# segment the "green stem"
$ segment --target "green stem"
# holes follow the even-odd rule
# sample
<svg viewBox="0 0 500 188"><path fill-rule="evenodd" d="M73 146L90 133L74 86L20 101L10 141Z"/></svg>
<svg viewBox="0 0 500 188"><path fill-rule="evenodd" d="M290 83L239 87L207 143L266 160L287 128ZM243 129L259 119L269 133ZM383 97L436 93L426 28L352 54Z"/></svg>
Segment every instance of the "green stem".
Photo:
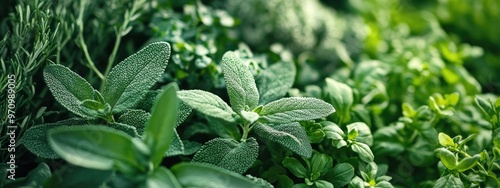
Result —
<svg viewBox="0 0 500 188"><path fill-rule="evenodd" d="M243 133L241 140L242 142L246 142L246 140L253 126L250 126L253 124L245 124L243 127L242 125Z"/></svg>
<svg viewBox="0 0 500 188"><path fill-rule="evenodd" d="M113 49L112 53L109 58L108 61L108 62L103 78L107 78L107 76L108 76L112 66L117 53L117 51L121 42L121 28L120 31L118 31L115 43ZM103 82L101 82L100 89L101 92L103 92L106 81L106 79L103 79Z"/></svg>
<svg viewBox="0 0 500 188"><path fill-rule="evenodd" d="M78 18L77 19L77 25L79 30L78 33L78 41L84 54L86 59L88 63L90 68L96 73L101 80L104 80L104 76L102 74L96 67L89 54L83 35L84 26L83 23L83 14L87 5L88 2L85 0L81 0L81 1Z"/></svg>

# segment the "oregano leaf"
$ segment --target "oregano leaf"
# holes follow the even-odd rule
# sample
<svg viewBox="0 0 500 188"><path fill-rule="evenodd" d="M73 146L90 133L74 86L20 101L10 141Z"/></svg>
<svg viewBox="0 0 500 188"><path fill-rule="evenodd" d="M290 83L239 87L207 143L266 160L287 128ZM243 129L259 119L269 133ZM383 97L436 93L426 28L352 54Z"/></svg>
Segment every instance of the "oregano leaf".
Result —
<svg viewBox="0 0 500 188"><path fill-rule="evenodd" d="M259 99L259 94L255 82L254 78L252 74L239 57L233 52L226 52L222 59L222 65L221 65L224 77L232 108L237 112L244 110L249 110L254 108L258 105Z"/></svg>
<svg viewBox="0 0 500 188"><path fill-rule="evenodd" d="M256 160L258 155L258 149L259 147L257 141L253 138L249 138L244 142L238 142L232 139L214 138L216 139L211 140L206 143L202 147L194 156L192 162L200 162L212 164L241 174L250 168Z"/></svg>
<svg viewBox="0 0 500 188"><path fill-rule="evenodd" d="M310 142L304 129L300 125L299 123L295 122L293 123L284 124L276 125L265 125L258 123L252 128L255 132L257 134L267 140L279 143L281 145L304 157L310 157L312 153L312 148Z"/></svg>
<svg viewBox="0 0 500 188"><path fill-rule="evenodd" d="M204 91L200 90L184 90L177 93L180 100L181 100L192 108L203 114L211 117L218 118L222 119L228 122L235 122L237 114L232 110L230 106L219 97L209 92Z"/></svg>
<svg viewBox="0 0 500 188"><path fill-rule="evenodd" d="M257 77L256 81L258 88L260 99L259 104L266 104L273 101L278 99L286 95L287 91L291 88L294 82L296 74L296 70L295 65L291 62L279 62L268 67Z"/></svg>
<svg viewBox="0 0 500 188"><path fill-rule="evenodd" d="M113 109L113 113L119 113L126 109L133 107L147 92L150 87L160 78L166 67L170 56L170 45L165 42L157 42L149 45L122 61L113 68L106 79L106 82L104 87L103 96Z"/></svg>
<svg viewBox="0 0 500 188"><path fill-rule="evenodd" d="M88 118L96 118L91 116L90 116L80 107L81 101L88 99L93 99L93 92L94 90L90 84L84 79L77 74L72 71L68 68L58 64L46 66L44 70L44 79L51 92L54 97L60 104L73 113L81 117Z"/></svg>
<svg viewBox="0 0 500 188"><path fill-rule="evenodd" d="M261 111L259 112L260 117L259 121L265 123L274 123L278 124L294 122L298 121L311 120L325 117L336 111L331 105L319 99L303 97L290 97L277 100L263 106Z"/></svg>

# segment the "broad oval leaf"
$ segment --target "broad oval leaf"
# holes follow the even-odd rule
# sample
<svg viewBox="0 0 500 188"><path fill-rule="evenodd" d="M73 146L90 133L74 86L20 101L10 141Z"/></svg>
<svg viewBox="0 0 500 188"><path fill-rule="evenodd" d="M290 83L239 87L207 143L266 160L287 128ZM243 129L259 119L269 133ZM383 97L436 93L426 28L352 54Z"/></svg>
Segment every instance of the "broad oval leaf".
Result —
<svg viewBox="0 0 500 188"><path fill-rule="evenodd" d="M351 118L350 114L354 99L353 98L353 92L351 88L347 85L330 78L326 78L326 84L323 95L327 102L328 102L337 109L338 113L333 114L335 121L341 124L348 122Z"/></svg>
<svg viewBox="0 0 500 188"><path fill-rule="evenodd" d="M335 187L343 187L349 183L351 181L355 174L354 173L354 168L351 164L347 163L339 163L341 164L337 164L334 168L327 172L323 178L328 181L332 183Z"/></svg>
<svg viewBox="0 0 500 188"><path fill-rule="evenodd" d="M263 105L278 99L286 95L287 91L291 88L294 82L296 73L296 68L292 62L279 62L268 67L258 76L256 80L260 97L259 104Z"/></svg>
<svg viewBox="0 0 500 188"><path fill-rule="evenodd" d="M451 170L455 169L457 165L457 159L455 155L450 151L447 149L443 148L440 148L436 149L436 151L438 153L438 157L442 160L441 161L445 167Z"/></svg>
<svg viewBox="0 0 500 188"><path fill-rule="evenodd" d="M459 172L463 172L474 167L476 165L480 158L480 156L481 155L477 154L472 157L468 157L461 160L456 167L456 168Z"/></svg>
<svg viewBox="0 0 500 188"><path fill-rule="evenodd" d="M144 143L150 148L151 152L151 160L155 166L159 165L165 154L171 144L175 130L178 108L178 102L177 93L178 87L175 83L171 83L165 87L164 91L160 94L155 103L152 109L151 116L146 126L143 138Z"/></svg>
<svg viewBox="0 0 500 188"><path fill-rule="evenodd" d="M219 97L209 92L204 91L200 90L184 90L178 92L178 96L180 100L181 100L192 108L198 111L203 114L211 117L223 119L224 121L231 122L235 122L236 120L237 114L232 110L230 106Z"/></svg>
<svg viewBox="0 0 500 188"><path fill-rule="evenodd" d="M86 126L67 126L55 128L49 131L48 141L53 150L62 158L71 164L87 168L102 170L118 170L127 173L131 173L144 170L147 160L147 153L142 152L144 147L141 142L134 142L132 137L120 131L108 127L96 125L90 125Z"/></svg>
<svg viewBox="0 0 500 188"><path fill-rule="evenodd" d="M235 111L239 112L243 110L250 110L254 108L258 105L259 99L259 94L255 82L254 78L252 74L239 57L233 52L226 52L222 59L222 69L224 76L225 81L230 100L231 105Z"/></svg>
<svg viewBox="0 0 500 188"><path fill-rule="evenodd" d="M124 110L132 107L147 93L149 88L154 85L161 76L167 65L170 54L170 45L165 42L156 42L149 45L132 55L128 57L113 68L106 79L106 82L104 87L103 96L113 109L113 113L118 113Z"/></svg>
<svg viewBox="0 0 500 188"><path fill-rule="evenodd" d="M363 143L357 142L352 145L351 144L351 149L355 152L359 154L360 159L368 163L373 162L374 158L374 156L369 146Z"/></svg>
<svg viewBox="0 0 500 188"><path fill-rule="evenodd" d="M433 188L463 188L464 186L464 185L460 178L452 174L449 174L439 178L436 182Z"/></svg>
<svg viewBox="0 0 500 188"><path fill-rule="evenodd" d="M260 116L259 121L266 123L273 123L280 124L294 122L298 121L311 120L325 117L336 111L331 105L319 99L303 97L290 97L277 100L263 106L259 114Z"/></svg>
<svg viewBox="0 0 500 188"><path fill-rule="evenodd" d="M440 144L441 145L447 147L453 147L455 144L452 138L446 134L441 132L438 135L438 140Z"/></svg>
<svg viewBox="0 0 500 188"><path fill-rule="evenodd" d="M258 123L253 127L255 133L267 140L271 141L276 142L285 147L300 155L308 158L311 157L312 152L312 148L306 132L300 125L299 123L295 122L294 123L275 125L265 125Z"/></svg>
<svg viewBox="0 0 500 188"><path fill-rule="evenodd" d="M283 166L285 167L297 177L300 178L308 178L309 176L308 172L301 162L298 160L294 158L290 157L285 157L285 158L282 162Z"/></svg>
<svg viewBox="0 0 500 188"><path fill-rule="evenodd" d="M93 92L94 90L90 84L84 79L72 71L68 68L58 64L46 66L44 70L44 79L51 92L54 97L60 104L73 113L81 117L88 118L96 118L89 115L80 105L82 101L87 100L93 99Z"/></svg>
<svg viewBox="0 0 500 188"><path fill-rule="evenodd" d="M370 129L366 123L362 122L355 122L346 126L349 133L350 133L351 130L356 129L358 133L358 134L356 137L356 141L364 143L370 146L373 144L373 137Z"/></svg>
<svg viewBox="0 0 500 188"><path fill-rule="evenodd" d="M245 141L247 142L238 142L232 139L227 139L217 138L207 142L202 147L194 156L192 162L200 162L212 164L238 173L243 173L251 167L256 160L258 156L258 143L254 138L250 138Z"/></svg>
<svg viewBox="0 0 500 188"><path fill-rule="evenodd" d="M179 163L170 168L182 187L199 187L210 188L233 187L261 187L258 183L253 181L238 174L225 169L208 164L194 163Z"/></svg>

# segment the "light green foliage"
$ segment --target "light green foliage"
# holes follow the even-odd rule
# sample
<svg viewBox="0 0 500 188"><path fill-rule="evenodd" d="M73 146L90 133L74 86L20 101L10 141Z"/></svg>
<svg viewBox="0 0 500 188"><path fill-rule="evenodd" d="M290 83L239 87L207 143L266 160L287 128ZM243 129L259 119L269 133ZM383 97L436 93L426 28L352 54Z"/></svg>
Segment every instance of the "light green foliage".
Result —
<svg viewBox="0 0 500 188"><path fill-rule="evenodd" d="M107 77L103 92L104 97L113 109L113 113L118 113L133 106L146 94L148 89L158 80L164 71L170 56L170 45L165 42L158 42L156 43L152 43L141 50L125 59L113 68Z"/></svg>
<svg viewBox="0 0 500 188"><path fill-rule="evenodd" d="M257 158L258 152L259 147L257 142L254 138L250 138L243 142L238 143L236 140L228 139L216 138L204 144L201 149L197 152L193 158L193 162L200 162L212 164L241 174L245 172L249 168L250 168Z"/></svg>
<svg viewBox="0 0 500 188"><path fill-rule="evenodd" d="M342 187L348 184L355 174L354 167L351 165L347 163L341 163L336 165L333 169L326 174L324 178L332 183L334 187Z"/></svg>
<svg viewBox="0 0 500 188"><path fill-rule="evenodd" d="M165 89L160 95L156 101L151 113L151 117L148 122L143 136L143 140L146 145L151 149L151 157L154 165L156 166L160 163L163 158L165 153L169 147L172 141L177 116L178 108L178 101L177 94L178 86L175 84L169 84Z"/></svg>
<svg viewBox="0 0 500 188"><path fill-rule="evenodd" d="M81 109L80 104L83 101L89 99L93 99L93 89L91 85L84 79L72 71L68 68L61 65L50 65L44 68L44 78L47 85L51 91L53 95L59 103L72 112L82 117L91 118L85 111Z"/></svg>
<svg viewBox="0 0 500 188"><path fill-rule="evenodd" d="M199 90L187 90L185 91L179 91L178 94L179 99L194 109L206 115L211 117L220 118L228 122L236 122L235 116L238 115L232 110L230 106L219 97L211 93L205 91Z"/></svg>
<svg viewBox="0 0 500 188"><path fill-rule="evenodd" d="M285 98L274 101L263 106L261 111L259 113L260 117L259 121L266 123L288 123L298 121L309 120L321 118L326 116L336 111L331 105L321 100L313 98L289 97L291 98Z"/></svg>
<svg viewBox="0 0 500 188"><path fill-rule="evenodd" d="M240 112L244 110L250 110L256 107L259 101L259 93L257 89L253 75L251 73L242 62L240 58L235 55L234 52L228 52L223 55L222 61L222 68L226 85L230 100L231 107L237 112Z"/></svg>
<svg viewBox="0 0 500 188"><path fill-rule="evenodd" d="M367 144L359 142L356 142L351 145L351 149L355 152L359 154L360 159L368 163L371 162L373 162L374 158L374 155L370 148Z"/></svg>
<svg viewBox="0 0 500 188"><path fill-rule="evenodd" d="M298 154L304 157L310 157L312 152L311 145L306 133L299 123L293 123L273 125L265 125L258 123L253 128L256 134L273 142L276 142Z"/></svg>
<svg viewBox="0 0 500 188"><path fill-rule="evenodd" d="M327 99L326 101L330 103L334 107L335 107L338 113L332 114L334 121L341 125L345 123L350 121L351 117L350 116L350 112L354 101L353 96L353 92L351 88L345 84L330 78L326 78L326 85L323 92L323 98Z"/></svg>
<svg viewBox="0 0 500 188"><path fill-rule="evenodd" d="M260 98L259 100L259 104L263 105L278 99L284 96L287 92L289 88L291 88L294 82L296 74L296 69L293 63L284 61L285 62L280 62L272 65L263 70L256 79L257 86L259 91Z"/></svg>

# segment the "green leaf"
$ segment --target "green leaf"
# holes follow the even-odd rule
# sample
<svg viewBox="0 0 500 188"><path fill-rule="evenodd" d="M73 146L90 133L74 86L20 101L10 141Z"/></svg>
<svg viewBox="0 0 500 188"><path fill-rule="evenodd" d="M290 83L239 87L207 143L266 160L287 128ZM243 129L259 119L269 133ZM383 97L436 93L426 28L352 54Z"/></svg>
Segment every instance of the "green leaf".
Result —
<svg viewBox="0 0 500 188"><path fill-rule="evenodd" d="M147 164L146 156L148 153L143 151L145 147L142 142L134 141L129 135L111 128L103 126L91 125L86 126L67 126L55 128L49 131L48 136L48 140L51 147L58 155L69 163L87 168L102 170L119 170L125 173L133 173L137 170L143 170Z"/></svg>
<svg viewBox="0 0 500 188"><path fill-rule="evenodd" d="M205 91L199 90L184 90L178 92L178 96L180 100L181 100L192 108L198 111L203 114L211 117L218 118L222 119L228 122L235 122L236 120L237 114L232 110L230 106L219 97L211 93Z"/></svg>
<svg viewBox="0 0 500 188"><path fill-rule="evenodd" d="M261 116L259 120L264 123L273 123L280 124L294 122L298 121L311 120L325 117L336 111L331 105L319 99L312 98L298 97L291 97L289 98L284 98L270 103L265 105L262 109L259 114Z"/></svg>
<svg viewBox="0 0 500 188"><path fill-rule="evenodd" d="M257 78L256 80L260 97L259 104L266 104L273 101L278 99L286 95L287 91L291 88L294 82L296 73L296 69L293 63L289 62L281 62L274 64L263 70Z"/></svg>
<svg viewBox="0 0 500 188"><path fill-rule="evenodd" d="M379 181L381 182L377 182L375 186L375 188L394 188L394 187L390 182L386 181Z"/></svg>
<svg viewBox="0 0 500 188"><path fill-rule="evenodd" d="M129 135L133 137L139 137L139 135L135 127L126 124L120 123L116 123L117 122L108 124L104 125L107 126L123 132L128 134Z"/></svg>
<svg viewBox="0 0 500 188"><path fill-rule="evenodd" d="M162 167L158 168L146 179L144 187L151 188L182 188L182 187L172 172L166 168L162 166Z"/></svg>
<svg viewBox="0 0 500 188"><path fill-rule="evenodd" d="M351 144L351 149L355 152L359 154L360 159L368 163L373 162L374 158L374 156L369 146L363 143L357 142L352 145Z"/></svg>
<svg viewBox="0 0 500 188"><path fill-rule="evenodd" d="M331 157L325 154L314 152L311 159L310 160L311 167L311 172L314 173L318 173L322 175L326 173L327 171L331 169L333 164L332 165L333 160ZM315 180L317 179L313 179L311 180Z"/></svg>
<svg viewBox="0 0 500 188"><path fill-rule="evenodd" d="M6 187L42 187L46 179L51 178L52 174L48 165L47 164L42 162L36 168L32 170L23 178L17 178L13 181L9 182L4 186ZM4 178L6 177L1 177Z"/></svg>
<svg viewBox="0 0 500 188"><path fill-rule="evenodd" d="M72 71L68 68L61 65L56 64L46 66L44 70L44 79L51 92L54 97L60 104L73 113L81 117L88 118L95 118L88 115L80 106L81 102L87 99L93 99L93 92L94 90L90 84L84 79Z"/></svg>
<svg viewBox="0 0 500 188"><path fill-rule="evenodd" d="M314 185L318 188L334 188L334 185L332 183L322 180L318 180L314 182Z"/></svg>
<svg viewBox="0 0 500 188"><path fill-rule="evenodd" d="M247 124L251 124L253 123L259 119L259 114L256 113L252 111L241 111L240 113L243 118L249 123Z"/></svg>
<svg viewBox="0 0 500 188"><path fill-rule="evenodd" d="M326 78L326 85L323 91L323 95L327 102L331 104L337 109L338 113L333 114L334 120L340 124L342 124L350 121L351 117L350 118L351 107L353 104L354 99L353 98L353 92L351 88L347 85L330 78Z"/></svg>
<svg viewBox="0 0 500 188"><path fill-rule="evenodd" d="M331 139L332 141L332 145L336 147L336 148L340 148L346 146L347 146L347 142L344 139L345 135L341 128L337 125L334 123L326 121L321 122L321 123L323 126L323 130L325 133L327 139Z"/></svg>
<svg viewBox="0 0 500 188"><path fill-rule="evenodd" d="M438 135L438 140L440 144L441 145L447 147L454 147L455 145L455 144L452 138L446 134L441 132Z"/></svg>
<svg viewBox="0 0 500 188"><path fill-rule="evenodd" d="M163 73L167 65L170 54L170 45L165 42L157 42L149 45L122 61L113 68L106 79L106 81L103 92L103 96L113 109L115 114L132 107L147 93L149 88L157 82Z"/></svg>
<svg viewBox="0 0 500 188"><path fill-rule="evenodd" d="M456 170L460 171L458 172L463 172L472 168L476 165L480 158L481 158L479 154L477 154L472 157L467 157L461 160L456 167Z"/></svg>
<svg viewBox="0 0 500 188"><path fill-rule="evenodd" d="M233 187L259 187L257 183L236 173L222 168L207 164L193 163L179 163L170 168L182 187L199 187L210 188Z"/></svg>
<svg viewBox="0 0 500 188"><path fill-rule="evenodd" d="M453 174L448 174L448 175L441 177L437 180L434 186L434 188L463 188L464 186L463 182L461 181L460 177L458 177Z"/></svg>
<svg viewBox="0 0 500 188"><path fill-rule="evenodd" d="M171 144L166 153L165 156L170 157L168 156L172 156L181 155L185 153L185 150L184 145L180 137L177 132L178 131L174 131L173 139L172 140Z"/></svg>
<svg viewBox="0 0 500 188"><path fill-rule="evenodd" d="M230 103L233 109L238 112L245 110L250 110L254 108L258 105L259 99L259 94L255 82L254 78L252 74L239 57L233 52L226 52L222 59L222 69L224 76L225 81L230 100Z"/></svg>
<svg viewBox="0 0 500 188"><path fill-rule="evenodd" d="M456 168L457 164L457 159L455 155L450 151L447 149L443 148L439 148L437 149L436 150L437 154L444 166L451 170L453 170Z"/></svg>
<svg viewBox="0 0 500 188"><path fill-rule="evenodd" d="M357 138L358 134L358 132L356 128L352 128L354 129L348 130L348 132L347 139L350 140L355 140Z"/></svg>
<svg viewBox="0 0 500 188"><path fill-rule="evenodd" d="M172 141L172 138L174 134L174 129L176 121L178 109L178 101L177 94L178 86L174 83L170 83L172 84L167 85L164 90L157 99L152 109L151 117L148 122L144 133L143 140L146 145L150 148L151 152L151 161L153 162L154 166L158 166L162 160Z"/></svg>
<svg viewBox="0 0 500 188"><path fill-rule="evenodd" d="M290 157L285 157L285 158L282 162L283 166L285 167L297 177L300 178L308 178L309 176L308 172L301 162L294 158Z"/></svg>
<svg viewBox="0 0 500 188"><path fill-rule="evenodd" d="M480 108L484 115L488 116L486 117L491 117L494 113L495 111L493 106L492 106L490 101L488 101L482 97L478 96L476 96L475 99L476 105Z"/></svg>
<svg viewBox="0 0 500 188"><path fill-rule="evenodd" d="M44 187L68 187L79 188L94 187L98 187L105 183L114 171L108 170L98 170L85 168L74 166L64 166L57 171L56 171L54 175L49 179L45 182Z"/></svg>
<svg viewBox="0 0 500 188"><path fill-rule="evenodd" d="M97 110L104 109L105 107L105 105L100 103L100 102L90 99L86 99L81 102L81 106L89 109L97 111Z"/></svg>
<svg viewBox="0 0 500 188"><path fill-rule="evenodd" d="M357 142L361 142L366 144L370 146L373 144L373 137L370 129L366 123L362 122L355 122L350 124L349 124L346 126L349 133L351 132L349 131L356 129L358 133L359 134L355 137Z"/></svg>
<svg viewBox="0 0 500 188"><path fill-rule="evenodd" d="M325 174L323 178L324 179L330 182L335 186L333 187L343 187L349 183L354 176L354 168L351 164L347 163L341 163L339 164L338 164L332 169Z"/></svg>
<svg viewBox="0 0 500 188"><path fill-rule="evenodd" d="M134 110L129 110L127 111L122 115L118 118L118 122L129 125L135 127L137 134L141 137L143 136L147 122L151 116L148 112L142 110L138 110L132 109Z"/></svg>
<svg viewBox="0 0 500 188"><path fill-rule="evenodd" d="M47 135L49 130L57 127L71 125L79 125L86 124L86 121L81 119L70 119L61 121L55 123L39 125L34 126L27 130L23 135L19 141L22 144L32 153L39 157L51 159L56 159L60 157L53 151L48 142Z"/></svg>
<svg viewBox="0 0 500 188"><path fill-rule="evenodd" d="M234 140L230 139L214 138L216 139L211 140L206 143L202 147L194 156L192 162L200 162L212 164L241 174L250 168L256 160L258 155L258 143L254 138L250 138L245 141L247 142L238 142Z"/></svg>
<svg viewBox="0 0 500 188"><path fill-rule="evenodd" d="M309 140L306 133L300 125L300 124L295 122L295 123L282 124L278 125L264 125L257 123L253 128L255 133L267 140L269 140L278 143L283 146L302 156L309 158L312 152L312 148Z"/></svg>

